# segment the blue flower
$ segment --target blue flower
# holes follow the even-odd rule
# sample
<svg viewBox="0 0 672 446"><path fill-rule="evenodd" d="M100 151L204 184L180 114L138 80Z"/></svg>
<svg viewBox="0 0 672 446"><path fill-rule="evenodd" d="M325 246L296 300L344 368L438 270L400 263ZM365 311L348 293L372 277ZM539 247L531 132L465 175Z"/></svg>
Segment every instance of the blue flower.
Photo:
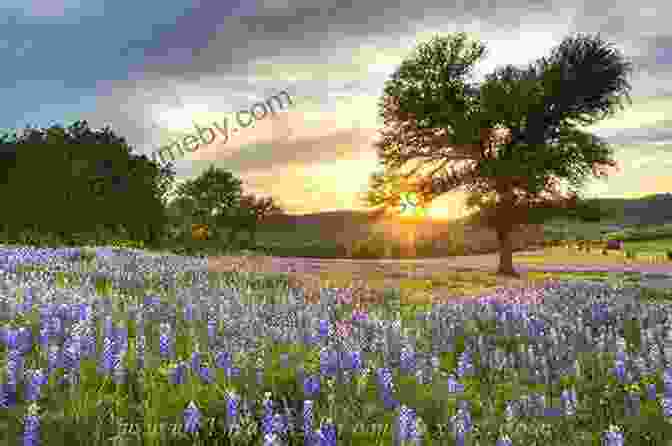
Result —
<svg viewBox="0 0 672 446"><path fill-rule="evenodd" d="M321 427L319 430L319 436L320 446L336 446L337 436L335 425L330 421L332 420L327 420Z"/></svg>
<svg viewBox="0 0 672 446"><path fill-rule="evenodd" d="M400 369L405 373L409 373L414 370L416 366L415 353L407 347L403 347L401 351L400 358Z"/></svg>
<svg viewBox="0 0 672 446"><path fill-rule="evenodd" d="M195 403L192 400L187 407L184 412L184 428L185 432L190 433L194 433L200 429L200 421L201 415Z"/></svg>
<svg viewBox="0 0 672 446"><path fill-rule="evenodd" d="M327 320L320 320L319 323L318 333L321 338L324 338L328 336L330 327L330 322Z"/></svg>
<svg viewBox="0 0 672 446"><path fill-rule="evenodd" d="M465 390L465 386L463 384L459 383L455 376L451 374L447 377L448 391L450 393L459 393L464 391Z"/></svg>
<svg viewBox="0 0 672 446"><path fill-rule="evenodd" d="M217 368L226 369L230 368L232 364L232 358L230 353L229 352L219 351L215 356L215 364Z"/></svg>
<svg viewBox="0 0 672 446"><path fill-rule="evenodd" d="M102 369L104 374L110 374L114 366L114 362L115 348L113 341L110 337L105 337L103 340L102 365Z"/></svg>
<svg viewBox="0 0 672 446"><path fill-rule="evenodd" d="M615 366L613 370L614 375L616 376L620 383L624 383L626 371L625 368L625 363L622 361L615 360Z"/></svg>
<svg viewBox="0 0 672 446"><path fill-rule="evenodd" d="M184 384L186 380L186 376L187 364L181 361L173 366L170 375L171 379L171 383L175 385Z"/></svg>
<svg viewBox="0 0 672 446"><path fill-rule="evenodd" d="M170 359L172 352L171 348L172 344L171 329L169 323L161 323L160 327L159 348L162 359Z"/></svg>
<svg viewBox="0 0 672 446"><path fill-rule="evenodd" d="M320 375L311 375L304 378L304 392L306 396L311 397L315 397L320 391Z"/></svg>
<svg viewBox="0 0 672 446"><path fill-rule="evenodd" d="M211 384L213 383L215 379L211 368L209 367L201 367L198 373L201 379L207 384Z"/></svg>
<svg viewBox="0 0 672 446"><path fill-rule="evenodd" d="M264 413L262 423L262 431L265 435L273 433L273 403L270 397L270 393L267 392L265 398L263 402L264 409Z"/></svg>
<svg viewBox="0 0 672 446"><path fill-rule="evenodd" d="M415 418L413 410L409 408L405 405L401 405L400 408L397 422L399 431L399 441L407 441L411 439L411 435L412 427L415 423Z"/></svg>
<svg viewBox="0 0 672 446"><path fill-rule="evenodd" d="M238 410L239 397L234 393L230 391L227 395L227 419L228 423L231 428L237 424Z"/></svg>
<svg viewBox="0 0 672 446"><path fill-rule="evenodd" d="M646 389L647 387L647 398L652 401L654 401L657 399L657 395L656 384L654 383L649 383L651 384L647 384Z"/></svg>
<svg viewBox="0 0 672 446"><path fill-rule="evenodd" d="M609 430L605 431L604 436L604 446L623 446L624 442L623 434L617 426L611 425Z"/></svg>
<svg viewBox="0 0 672 446"><path fill-rule="evenodd" d="M303 422L304 442L304 446L309 446L312 444L313 430L313 401L309 400L304 400L303 411Z"/></svg>
<svg viewBox="0 0 672 446"><path fill-rule="evenodd" d="M24 423L23 446L38 446L40 443L40 434L39 430L40 426L40 421L38 413L39 407L33 402L28 408Z"/></svg>
<svg viewBox="0 0 672 446"><path fill-rule="evenodd" d="M200 352L196 351L193 351L191 357L191 368L192 372L196 375L200 373L199 372L201 367L201 359Z"/></svg>

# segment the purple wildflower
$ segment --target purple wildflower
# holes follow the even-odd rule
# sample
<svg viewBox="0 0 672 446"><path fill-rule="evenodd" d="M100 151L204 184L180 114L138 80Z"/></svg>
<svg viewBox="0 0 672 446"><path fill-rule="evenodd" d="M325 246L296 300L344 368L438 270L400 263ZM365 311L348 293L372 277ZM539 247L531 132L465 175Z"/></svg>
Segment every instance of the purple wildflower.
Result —
<svg viewBox="0 0 672 446"><path fill-rule="evenodd" d="M230 429L237 425L238 410L238 406L239 398L235 393L231 392L227 394L227 418L228 424Z"/></svg>
<svg viewBox="0 0 672 446"><path fill-rule="evenodd" d="M169 323L162 323L160 326L160 335L159 339L160 353L162 359L170 359L172 351L171 350L172 343L171 334L171 329Z"/></svg>
<svg viewBox="0 0 672 446"><path fill-rule="evenodd" d="M262 431L265 435L273 433L273 428L272 424L273 420L273 403L269 396L271 396L269 392L266 392L265 397L263 401L264 410L264 414L262 424Z"/></svg>
<svg viewBox="0 0 672 446"><path fill-rule="evenodd" d="M38 413L39 407L33 402L28 408L24 423L23 446L38 446L40 443L40 434L39 430L40 426L40 421Z"/></svg>
<svg viewBox="0 0 672 446"><path fill-rule="evenodd" d="M320 375L311 375L304 378L304 392L306 396L311 397L315 397L320 391Z"/></svg>
<svg viewBox="0 0 672 446"><path fill-rule="evenodd" d="M303 422L304 442L304 446L311 446L313 438L313 401L309 400L304 400L303 411Z"/></svg>
<svg viewBox="0 0 672 446"><path fill-rule="evenodd" d="M611 425L609 430L605 431L604 436L604 446L623 446L624 442L623 434L617 426Z"/></svg>
<svg viewBox="0 0 672 446"><path fill-rule="evenodd" d="M200 424L201 414L194 401L191 401L187 407L184 412L184 428L185 432L190 433L194 433L200 429Z"/></svg>

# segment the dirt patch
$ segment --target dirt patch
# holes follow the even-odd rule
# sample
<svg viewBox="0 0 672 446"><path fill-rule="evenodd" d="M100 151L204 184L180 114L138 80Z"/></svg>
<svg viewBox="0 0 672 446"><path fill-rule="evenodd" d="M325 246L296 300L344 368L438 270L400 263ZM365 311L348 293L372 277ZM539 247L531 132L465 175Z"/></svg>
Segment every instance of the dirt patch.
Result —
<svg viewBox="0 0 672 446"><path fill-rule="evenodd" d="M282 258L265 256L253 257L228 256L209 259L209 268L213 271L248 271L264 273L282 273L289 277L291 286L305 289L310 302L315 300L319 289L328 286L352 288L357 299L364 303L377 303L382 301L382 291L391 288L401 291L402 303L432 303L452 301L462 301L501 287L521 287L539 283L546 280L533 271L551 271L568 268L588 271L593 267L605 267L614 268L620 265L625 270L645 272L667 271L672 272L672 264L665 265L631 261L616 253L606 256L599 254L573 253L564 248L553 248L545 251L515 252L514 263L521 278L505 278L495 274L499 261L499 254L490 254L428 259L388 259L366 260L337 259Z"/></svg>
<svg viewBox="0 0 672 446"><path fill-rule="evenodd" d="M375 303L380 302L383 290L390 288L401 290L403 303L427 303L459 300L503 286L511 287L524 286L539 280L530 281L524 273L520 279L499 277L494 274L498 261L498 255L477 255L439 259L395 260L388 259L372 260L282 258L262 256L256 257L244 257L228 256L209 259L209 269L213 271L245 271L263 273L282 273L289 277L291 286L303 288L311 301L315 299L319 288L327 286L352 288L357 298L363 303Z"/></svg>

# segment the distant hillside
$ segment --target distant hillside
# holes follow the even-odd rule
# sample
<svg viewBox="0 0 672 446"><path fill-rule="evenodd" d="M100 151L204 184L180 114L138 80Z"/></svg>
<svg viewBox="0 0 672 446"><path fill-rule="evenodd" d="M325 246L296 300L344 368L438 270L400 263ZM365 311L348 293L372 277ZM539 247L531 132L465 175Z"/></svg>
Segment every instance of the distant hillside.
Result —
<svg viewBox="0 0 672 446"><path fill-rule="evenodd" d="M605 221L621 225L632 225L636 224L653 225L672 223L672 193L657 194L636 199L607 198L587 200L593 203L597 201L598 205L606 210L614 212L614 217ZM325 225L331 228L340 224L357 225L374 221L379 218L379 214L375 212L343 210L344 211L334 211L294 215L282 215L269 217L267 224L277 225L278 224L290 226L301 225ZM437 223L446 223L451 220L432 220ZM453 223L465 221L467 217L459 220L452 220Z"/></svg>
<svg viewBox="0 0 672 446"><path fill-rule="evenodd" d="M603 209L615 212L616 216L608 220L626 225L658 225L672 223L672 193L665 194L657 194L635 199L620 199L610 198L590 200L592 202L596 201Z"/></svg>

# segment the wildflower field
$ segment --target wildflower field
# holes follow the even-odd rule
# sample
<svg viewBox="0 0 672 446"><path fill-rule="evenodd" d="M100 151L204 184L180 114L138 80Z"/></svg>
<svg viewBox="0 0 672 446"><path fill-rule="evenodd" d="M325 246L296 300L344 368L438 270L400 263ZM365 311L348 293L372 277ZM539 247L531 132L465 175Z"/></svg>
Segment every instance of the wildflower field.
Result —
<svg viewBox="0 0 672 446"><path fill-rule="evenodd" d="M307 304L301 289L292 288L281 278L241 272L215 273L206 271L207 260L173 255L149 257L139 251L104 248L11 248L0 249L0 444L15 445L391 445L668 445L672 438L672 320L666 293L645 291L634 285L551 278L533 287L499 290L461 304L401 305L398 290L387 290L383 304L361 307L347 288L321 288L319 303Z"/></svg>

